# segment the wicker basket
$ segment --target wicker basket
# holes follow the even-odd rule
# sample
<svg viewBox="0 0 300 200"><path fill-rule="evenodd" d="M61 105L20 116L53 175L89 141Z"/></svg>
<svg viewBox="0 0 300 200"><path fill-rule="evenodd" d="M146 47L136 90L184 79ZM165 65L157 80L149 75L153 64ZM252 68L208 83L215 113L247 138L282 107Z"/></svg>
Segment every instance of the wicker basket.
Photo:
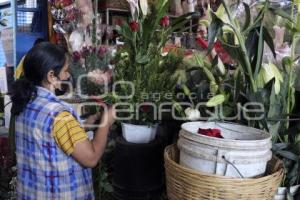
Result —
<svg viewBox="0 0 300 200"><path fill-rule="evenodd" d="M258 178L248 179L242 179L232 178L204 173L201 173L197 171L186 168L178 164L179 158L179 151L174 144L167 147L164 154L166 174L167 194L169 200L207 200L205 199L215 200L272 200L281 181L284 173L282 162L275 157L268 163L266 176Z"/></svg>

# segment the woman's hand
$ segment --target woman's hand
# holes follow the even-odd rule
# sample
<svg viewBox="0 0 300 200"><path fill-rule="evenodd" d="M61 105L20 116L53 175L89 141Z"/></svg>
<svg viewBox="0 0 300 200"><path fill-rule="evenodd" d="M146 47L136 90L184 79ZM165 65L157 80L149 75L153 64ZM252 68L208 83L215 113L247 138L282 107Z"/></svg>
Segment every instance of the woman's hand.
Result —
<svg viewBox="0 0 300 200"><path fill-rule="evenodd" d="M116 118L116 111L114 105L111 106L107 107L106 107L103 112L102 117L101 115L100 127L110 127L114 122Z"/></svg>
<svg viewBox="0 0 300 200"><path fill-rule="evenodd" d="M86 131L89 130L91 130L93 128L97 128L97 126L95 126L96 121L100 119L101 118L101 114L102 113L98 112L94 114L89 116L85 121L84 123L84 127Z"/></svg>

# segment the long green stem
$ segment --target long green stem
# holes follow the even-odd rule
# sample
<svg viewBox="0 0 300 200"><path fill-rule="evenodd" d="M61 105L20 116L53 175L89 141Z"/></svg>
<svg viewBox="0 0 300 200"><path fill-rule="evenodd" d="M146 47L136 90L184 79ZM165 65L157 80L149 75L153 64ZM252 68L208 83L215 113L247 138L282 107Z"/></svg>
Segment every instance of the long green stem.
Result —
<svg viewBox="0 0 300 200"><path fill-rule="evenodd" d="M293 77L294 65L295 51L297 40L297 33L293 33L292 35L291 50L291 58L292 62L293 62L291 66L289 66L288 78L289 86L287 98L287 104L286 113L289 114L293 108L292 107L291 102L294 97L292 94L291 88L293 87ZM297 6L299 13L299 10L298 5L293 2L291 8L291 18L294 18L294 7ZM285 126L287 130L289 127L289 121L287 120ZM299 23L299 18L297 13L296 21L297 26ZM288 142L288 135L284 136L285 142ZM292 30L294 27L294 23L292 23ZM289 119L289 116L286 118Z"/></svg>
<svg viewBox="0 0 300 200"><path fill-rule="evenodd" d="M245 41L241 34L240 33L237 27L229 9L227 5L224 0L222 0L222 3L226 11L228 17L232 25L233 30L235 33L240 45L241 49L245 64L246 64L246 68L248 75L248 76L250 80L251 87L254 93L257 92L257 87L253 78L253 74L250 61L248 56L247 54L247 50L245 46Z"/></svg>
<svg viewBox="0 0 300 200"><path fill-rule="evenodd" d="M260 25L259 39L258 43L257 58L255 69L254 78L256 79L260 71L262 62L264 48L264 44L263 31L264 31L263 27L264 27L262 22ZM262 11L261 12L261 21L264 18L266 10L268 7L268 2L267 0L264 6Z"/></svg>

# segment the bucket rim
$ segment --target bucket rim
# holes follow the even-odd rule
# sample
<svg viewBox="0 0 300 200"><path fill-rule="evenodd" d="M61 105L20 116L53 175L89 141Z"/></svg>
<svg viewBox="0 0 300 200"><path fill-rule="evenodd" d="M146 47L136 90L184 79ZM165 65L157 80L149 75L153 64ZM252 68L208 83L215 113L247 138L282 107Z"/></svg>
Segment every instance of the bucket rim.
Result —
<svg viewBox="0 0 300 200"><path fill-rule="evenodd" d="M152 128L158 128L159 124L160 123L156 123L149 125L140 125L129 123L121 122L121 126L123 127L126 126L137 127Z"/></svg>
<svg viewBox="0 0 300 200"><path fill-rule="evenodd" d="M249 143L264 142L264 141L269 143L271 139L271 134L263 130L251 127L250 127L236 123L222 122L214 121L210 122L204 121L195 121L193 122L187 122L182 124L181 127L181 133L190 133L190 136L193 137L199 138L201 137L210 140L210 139L213 140L223 142L236 142L238 141L240 143ZM259 134L262 138L258 139L241 140L231 139L212 137L200 134L195 133L188 130L187 130L186 126L190 124L194 124L197 123L202 124L209 123L213 123L219 125L220 128L224 128L225 127L220 127L221 124L226 125L230 125L243 128L246 128L250 130L255 134ZM234 131L237 132L239 131Z"/></svg>

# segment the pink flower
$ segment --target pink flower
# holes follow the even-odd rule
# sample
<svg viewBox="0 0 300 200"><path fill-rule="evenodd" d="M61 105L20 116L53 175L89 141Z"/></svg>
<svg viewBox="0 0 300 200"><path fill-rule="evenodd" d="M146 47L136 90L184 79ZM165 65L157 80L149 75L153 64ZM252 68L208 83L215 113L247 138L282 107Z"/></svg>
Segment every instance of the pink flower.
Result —
<svg viewBox="0 0 300 200"><path fill-rule="evenodd" d="M106 70L106 71L98 69L96 69L88 73L88 75L87 75L89 80L94 83L99 85L103 84L107 83L106 84L110 82L112 78L112 71L110 70Z"/></svg>
<svg viewBox="0 0 300 200"><path fill-rule="evenodd" d="M107 47L103 46L100 46L98 50L98 57L103 58L107 52Z"/></svg>
<svg viewBox="0 0 300 200"><path fill-rule="evenodd" d="M139 23L135 21L131 21L129 24L130 27L133 32L134 32L138 31L139 27Z"/></svg>
<svg viewBox="0 0 300 200"><path fill-rule="evenodd" d="M74 51L76 52L73 52L72 58L73 56L73 61L76 62L80 60L81 56L79 52L78 51Z"/></svg>
<svg viewBox="0 0 300 200"><path fill-rule="evenodd" d="M161 26L165 27L169 26L170 22L169 17L168 16L164 16L161 20L160 22Z"/></svg>

